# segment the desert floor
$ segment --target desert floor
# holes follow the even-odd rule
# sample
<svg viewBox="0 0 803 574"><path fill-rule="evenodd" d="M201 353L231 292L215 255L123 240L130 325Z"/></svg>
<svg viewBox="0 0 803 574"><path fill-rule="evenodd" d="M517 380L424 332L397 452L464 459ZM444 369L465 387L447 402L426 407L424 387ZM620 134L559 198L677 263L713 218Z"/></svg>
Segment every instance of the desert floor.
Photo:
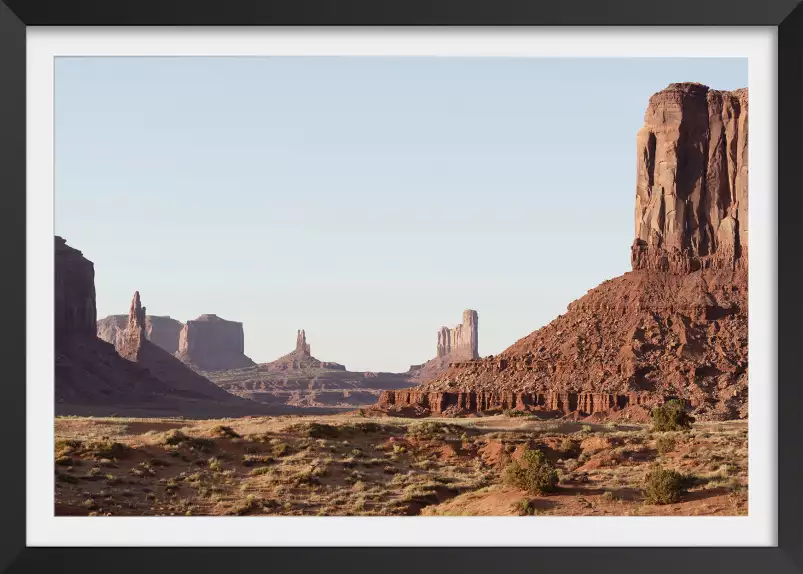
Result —
<svg viewBox="0 0 803 574"><path fill-rule="evenodd" d="M124 515L470 515L747 515L747 425L746 421L697 423L690 431L659 433L639 424L592 424L506 415L456 419L365 418L356 413L327 416L288 416L208 420L58 417L55 422L55 515L113 516ZM558 491L536 496L504 484L503 468L528 448L541 450L558 471ZM657 465L689 475L692 485L679 502L665 505L646 504L642 489L646 474Z"/></svg>

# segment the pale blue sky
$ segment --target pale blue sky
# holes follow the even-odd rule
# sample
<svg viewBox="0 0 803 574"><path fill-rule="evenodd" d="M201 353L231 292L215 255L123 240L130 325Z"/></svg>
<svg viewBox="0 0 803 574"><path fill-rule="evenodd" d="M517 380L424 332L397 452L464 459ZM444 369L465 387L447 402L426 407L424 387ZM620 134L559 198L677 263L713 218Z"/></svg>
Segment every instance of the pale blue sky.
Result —
<svg viewBox="0 0 803 574"><path fill-rule="evenodd" d="M186 320L207 312L244 323L246 353L258 362L270 361L293 349L296 329L305 328L314 356L358 370L402 371L435 355L437 327L457 324L465 307L478 310L480 354L496 354L566 310L566 305L603 281L629 271L629 248L632 241L636 166L635 140L650 95L672 82L698 81L721 90L747 86L747 62L743 59L576 59L284 57L280 58L58 58L56 66L56 232L95 263L98 317L127 312L133 290L139 290L149 313Z"/></svg>

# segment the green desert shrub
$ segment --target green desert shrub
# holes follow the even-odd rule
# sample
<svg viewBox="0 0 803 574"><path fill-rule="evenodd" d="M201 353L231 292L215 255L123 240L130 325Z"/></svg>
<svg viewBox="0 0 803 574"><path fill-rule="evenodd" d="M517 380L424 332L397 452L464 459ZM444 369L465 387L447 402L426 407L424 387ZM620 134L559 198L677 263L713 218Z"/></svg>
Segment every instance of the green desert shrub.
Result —
<svg viewBox="0 0 803 574"><path fill-rule="evenodd" d="M679 501L682 495L686 492L690 481L689 478L674 470L669 470L658 467L652 470L646 476L644 489L645 501L649 504L656 504L658 505L674 503Z"/></svg>
<svg viewBox="0 0 803 574"><path fill-rule="evenodd" d="M657 406L652 410L651 415L653 426L653 430L661 432L666 431L676 431L690 429L695 419L685 411L683 402L677 399L672 399L664 404Z"/></svg>
<svg viewBox="0 0 803 574"><path fill-rule="evenodd" d="M235 438L240 438L241 435L232 429L232 427L223 425L216 425L211 429L211 433L222 437Z"/></svg>
<svg viewBox="0 0 803 574"><path fill-rule="evenodd" d="M553 491L558 481L557 473L541 451L528 449L524 451L520 459L512 462L505 467L503 474L503 479L506 484L534 494L540 494Z"/></svg>
<svg viewBox="0 0 803 574"><path fill-rule="evenodd" d="M512 409L507 409L503 412L506 417L526 417L531 415L528 411Z"/></svg>
<svg viewBox="0 0 803 574"><path fill-rule="evenodd" d="M656 441L656 447L659 453L662 454L673 451L676 447L676 439L671 436L661 436Z"/></svg>
<svg viewBox="0 0 803 574"><path fill-rule="evenodd" d="M201 451L205 451L214 446L214 440L200 437L191 437L179 430L175 429L166 433L162 440L162 444L170 446L187 446L193 449Z"/></svg>
<svg viewBox="0 0 803 574"><path fill-rule="evenodd" d="M340 435L338 427L327 424L311 422L294 425L288 429L294 431L303 436L310 438L336 438Z"/></svg>
<svg viewBox="0 0 803 574"><path fill-rule="evenodd" d="M364 433L375 433L383 431L383 426L377 423L373 422L357 422L347 426L346 429L353 432Z"/></svg>
<svg viewBox="0 0 803 574"><path fill-rule="evenodd" d="M464 428L458 425L445 423L436 421L422 421L411 424L406 431L406 435L416 438L430 439L438 437L444 434L449 433L460 435L464 432Z"/></svg>
<svg viewBox="0 0 803 574"><path fill-rule="evenodd" d="M526 498L522 498L516 505L516 507L520 516L530 516L537 515L538 512L533 500Z"/></svg>

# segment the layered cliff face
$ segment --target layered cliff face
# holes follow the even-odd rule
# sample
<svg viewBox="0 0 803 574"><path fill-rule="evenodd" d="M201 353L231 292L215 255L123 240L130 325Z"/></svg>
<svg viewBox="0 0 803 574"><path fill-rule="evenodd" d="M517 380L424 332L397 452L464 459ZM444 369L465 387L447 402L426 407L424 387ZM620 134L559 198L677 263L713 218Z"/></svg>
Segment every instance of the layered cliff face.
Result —
<svg viewBox="0 0 803 574"><path fill-rule="evenodd" d="M635 214L635 238L632 250L632 269L650 269L674 272L687 272L705 268L730 269L746 263L748 239L747 205L748 201L748 89L730 92L712 90L700 84L681 83L672 85L651 97L645 116L645 123L637 137L637 184Z"/></svg>
<svg viewBox="0 0 803 574"><path fill-rule="evenodd" d="M633 271L605 282L568 306L567 312L492 358L452 362L446 371L415 389L383 393L377 407L384 410L415 410L431 414L454 414L478 412L488 408L514 408L576 411L583 416L634 404L656 403L673 396L685 399L702 419L746 418L748 389L747 158L748 91L719 92L697 84L673 84L650 99L644 126L637 135L638 166L635 239L631 250ZM553 397L565 397L558 409Z"/></svg>
<svg viewBox="0 0 803 574"><path fill-rule="evenodd" d="M69 246L63 238L56 236L54 269L55 275L55 334L57 339L80 337L94 338L96 327L96 299L94 281L94 264L86 259L80 251Z"/></svg>
<svg viewBox="0 0 803 574"><path fill-rule="evenodd" d="M662 398L650 393L640 393L636 392L618 395L606 393L572 392L526 392L473 390L461 392L439 391L429 391L414 389L384 391L377 405L380 409L391 410L398 406L402 414L414 415L435 413L446 416L477 412L500 410L540 410L570 414L574 412L581 412L585 414L606 413L613 409L621 409L641 405L647 406L662 402Z"/></svg>
<svg viewBox="0 0 803 574"><path fill-rule="evenodd" d="M147 339L154 343L172 355L178 351L180 331L184 327L182 323L168 316L159 316L147 315L145 332ZM128 315L112 315L97 321L97 337L118 347L128 323Z"/></svg>
<svg viewBox="0 0 803 574"><path fill-rule="evenodd" d="M242 323L238 322L225 320L213 314L204 314L193 320L187 321L180 332L178 349L176 356L184 362L196 369L202 371L221 371L253 366L254 362L244 354L244 337Z"/></svg>
<svg viewBox="0 0 803 574"><path fill-rule="evenodd" d="M146 335L149 341L155 344L170 354L175 354L178 350L179 346L180 334L184 325L180 322L168 316L164 316L146 315Z"/></svg>

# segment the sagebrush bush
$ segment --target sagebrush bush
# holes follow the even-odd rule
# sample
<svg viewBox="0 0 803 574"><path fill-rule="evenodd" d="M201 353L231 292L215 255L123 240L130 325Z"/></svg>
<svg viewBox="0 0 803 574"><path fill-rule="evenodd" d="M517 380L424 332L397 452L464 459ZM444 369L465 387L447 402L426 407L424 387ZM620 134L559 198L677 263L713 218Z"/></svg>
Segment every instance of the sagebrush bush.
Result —
<svg viewBox="0 0 803 574"><path fill-rule="evenodd" d="M695 419L685 411L684 403L677 399L672 399L664 404L657 406L652 410L651 415L653 426L653 430L661 432L668 431L676 431L690 429Z"/></svg>
<svg viewBox="0 0 803 574"><path fill-rule="evenodd" d="M523 417L530 416L530 413L528 411L512 409L506 409L503 414L508 417Z"/></svg>
<svg viewBox="0 0 803 574"><path fill-rule="evenodd" d="M221 425L215 425L211 430L212 434L224 437L233 438L240 438L241 436L229 426Z"/></svg>
<svg viewBox="0 0 803 574"><path fill-rule="evenodd" d="M369 433L375 433L383 431L383 426L377 423L373 422L359 422L346 426L347 430L354 432Z"/></svg>
<svg viewBox="0 0 803 574"><path fill-rule="evenodd" d="M553 491L558 481L557 473L541 451L528 449L524 451L520 459L507 465L503 473L503 479L506 484L534 494L540 494Z"/></svg>
<svg viewBox="0 0 803 574"><path fill-rule="evenodd" d="M307 422L292 426L291 429L308 438L337 438L340 433L337 427L327 424L312 422Z"/></svg>
<svg viewBox="0 0 803 574"><path fill-rule="evenodd" d="M434 438L447 433L458 434L462 434L465 429L459 425L451 424L435 421L423 421L411 424L407 429L406 434L413 437L420 438Z"/></svg>
<svg viewBox="0 0 803 574"><path fill-rule="evenodd" d="M645 479L645 489L644 487L645 501L649 504L656 504L660 505L678 502L683 494L687 491L687 487L689 483L689 478L674 470L669 470L661 468L655 468L648 473Z"/></svg>
<svg viewBox="0 0 803 574"><path fill-rule="evenodd" d="M526 498L522 498L516 505L518 512L519 516L530 516L537 515L538 511L533 501Z"/></svg>
<svg viewBox="0 0 803 574"><path fill-rule="evenodd" d="M673 451L676 447L676 441L674 437L670 436L661 436L656 441L656 447L659 453L662 454Z"/></svg>

